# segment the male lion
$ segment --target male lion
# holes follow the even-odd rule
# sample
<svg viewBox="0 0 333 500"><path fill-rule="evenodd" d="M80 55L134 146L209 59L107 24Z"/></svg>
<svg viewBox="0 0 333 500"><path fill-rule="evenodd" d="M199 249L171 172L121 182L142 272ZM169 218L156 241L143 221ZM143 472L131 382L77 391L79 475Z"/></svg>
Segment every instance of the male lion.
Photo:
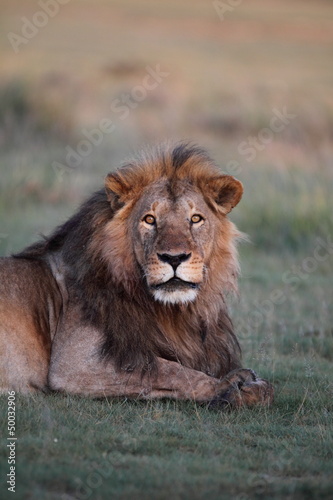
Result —
<svg viewBox="0 0 333 500"><path fill-rule="evenodd" d="M109 396L140 398L163 398L190 399L216 406L236 406L271 403L273 395L272 386L249 369L241 369L239 347L226 308L225 295L228 290L235 289L238 270L235 243L239 233L226 216L240 200L243 189L241 183L230 176L221 174L203 150L182 144L131 162L106 177L105 189L94 194L76 214L46 239L31 246L14 257L0 259L0 389L25 392L48 389L96 397Z"/></svg>

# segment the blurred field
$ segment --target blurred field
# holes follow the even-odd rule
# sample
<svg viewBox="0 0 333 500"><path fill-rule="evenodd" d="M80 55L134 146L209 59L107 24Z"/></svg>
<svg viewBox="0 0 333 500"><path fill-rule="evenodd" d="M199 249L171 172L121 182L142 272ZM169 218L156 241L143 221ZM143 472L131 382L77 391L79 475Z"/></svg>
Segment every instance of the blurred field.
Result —
<svg viewBox="0 0 333 500"><path fill-rule="evenodd" d="M240 249L242 272L239 300L232 303L232 316L244 350L244 363L276 384L276 401L272 409L220 415L188 403L155 402L151 403L94 401L54 396L18 400L18 498L62 499L87 498L225 499L317 499L332 498L333 295L332 290L333 246L333 136L333 4L329 1L248 0L226 10L223 21L212 3L205 0L158 1L146 0L72 0L60 6L57 14L15 53L7 34L21 34L24 17L31 21L41 5L31 0L1 0L0 13L0 255L7 255L22 248L66 219L91 191L102 185L104 176L139 148L166 140L190 140L206 147L223 170L241 179L246 193L231 217L252 240ZM80 143L107 118L115 127L74 167L66 162L67 147L77 151ZM148 71L159 69L164 75L142 100L131 100L125 118L118 108L127 96L139 95ZM110 472L97 487L87 488L87 477L111 462ZM283 291L283 303L273 305L266 301L277 291ZM0 448L1 476L7 470L6 449ZM316 259L319 237L327 246L321 248L322 261ZM275 131L273 117L288 116ZM6 436L6 421L0 420Z"/></svg>

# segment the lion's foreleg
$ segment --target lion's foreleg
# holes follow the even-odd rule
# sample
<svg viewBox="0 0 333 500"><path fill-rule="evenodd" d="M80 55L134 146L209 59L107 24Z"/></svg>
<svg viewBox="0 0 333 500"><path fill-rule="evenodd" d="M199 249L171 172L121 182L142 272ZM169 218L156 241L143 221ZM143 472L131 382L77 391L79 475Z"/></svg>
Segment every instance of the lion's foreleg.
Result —
<svg viewBox="0 0 333 500"><path fill-rule="evenodd" d="M51 368L49 379L51 389L63 391L69 393L98 397L108 396L113 397L124 397L145 399L160 398L187 399L204 402L213 400L220 392L220 381L201 372L184 367L178 363L158 358L157 363L157 372L153 374L146 374L142 376L141 370L135 370L131 372L116 370L113 361L93 363L93 356L85 363L75 364L62 362Z"/></svg>
<svg viewBox="0 0 333 500"><path fill-rule="evenodd" d="M167 398L186 400L192 400L202 403L208 402L211 407L222 408L226 406L234 407L249 406L257 404L265 405L271 403L273 398L273 388L270 383L265 380L258 378L252 370L242 369L234 370L221 380L209 376L202 372L185 367L178 363L160 358L157 359L157 371L152 374L147 373L143 376L141 370L126 371L117 369L112 361L98 361L96 354L80 355L72 352L70 356L55 357L51 362L49 377L49 385L51 389L74 394L79 394L94 397L123 397L144 399Z"/></svg>
<svg viewBox="0 0 333 500"><path fill-rule="evenodd" d="M274 395L274 389L271 383L258 377L253 370L247 369L236 369L221 380L221 383L219 395L210 402L210 407L221 408L228 406L235 408L236 407L259 405L268 405L272 403Z"/></svg>
<svg viewBox="0 0 333 500"><path fill-rule="evenodd" d="M202 402L209 402L220 407L228 405L235 407L254 404L265 404L272 400L273 389L269 383L257 377L251 370L239 369L230 373L222 380L211 377L202 372L183 366L179 363L161 358L157 358L156 371L142 375L142 370L138 368L132 371L118 370L112 359L108 360L102 359L100 353L101 335L98 330L87 326L75 327L79 322L79 318L74 310L67 317L66 325L58 331L53 343L48 381L50 389L75 394L79 394L94 397L123 397L147 399L160 398L187 399Z"/></svg>

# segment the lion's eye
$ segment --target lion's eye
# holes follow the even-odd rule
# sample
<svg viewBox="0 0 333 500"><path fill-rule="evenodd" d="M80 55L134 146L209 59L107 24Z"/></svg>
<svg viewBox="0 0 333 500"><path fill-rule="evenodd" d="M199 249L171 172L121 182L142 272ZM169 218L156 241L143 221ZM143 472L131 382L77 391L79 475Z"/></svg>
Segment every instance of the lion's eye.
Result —
<svg viewBox="0 0 333 500"><path fill-rule="evenodd" d="M155 217L151 215L146 215L143 220L148 224L150 225L154 225L156 221Z"/></svg>
<svg viewBox="0 0 333 500"><path fill-rule="evenodd" d="M201 222L203 219L203 217L198 214L194 214L191 218L191 222L195 224Z"/></svg>

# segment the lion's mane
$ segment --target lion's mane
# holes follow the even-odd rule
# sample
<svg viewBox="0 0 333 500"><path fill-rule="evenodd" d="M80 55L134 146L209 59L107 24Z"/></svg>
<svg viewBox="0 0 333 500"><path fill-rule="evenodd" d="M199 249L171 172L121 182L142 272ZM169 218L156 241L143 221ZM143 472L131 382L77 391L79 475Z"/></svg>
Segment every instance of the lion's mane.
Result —
<svg viewBox="0 0 333 500"><path fill-rule="evenodd" d="M99 328L101 332L100 356L114 359L119 369L132 370L136 368L154 371L156 356L179 362L183 365L220 378L240 366L240 351L226 307L226 292L236 289L238 265L235 243L239 233L223 212L217 212L214 205L209 206L219 219L219 232L209 264L208 280L195 302L185 305L165 305L154 300L146 287L143 274L134 256L128 217L146 187L161 178L168 178L171 194L176 180L185 179L199 188L205 197L206 180L222 174L202 149L181 144L173 148L159 150L126 164L113 175L113 181L129 187L125 199L108 200L105 190L98 191L80 208L78 212L49 237L23 251L16 257L48 260L53 254L62 262L69 298L80 303L84 321ZM211 200L207 194L207 204Z"/></svg>

